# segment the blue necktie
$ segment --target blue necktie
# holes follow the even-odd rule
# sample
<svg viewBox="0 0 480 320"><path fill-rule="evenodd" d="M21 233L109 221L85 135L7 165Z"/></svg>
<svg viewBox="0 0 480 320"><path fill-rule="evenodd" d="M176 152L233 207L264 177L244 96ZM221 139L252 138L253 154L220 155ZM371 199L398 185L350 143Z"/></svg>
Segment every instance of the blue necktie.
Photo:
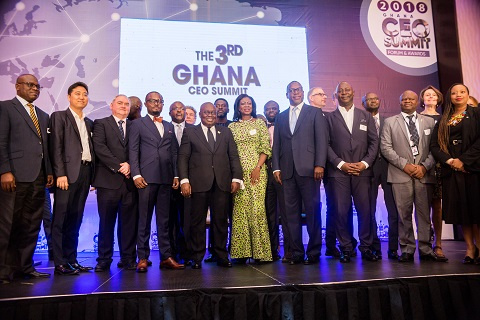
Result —
<svg viewBox="0 0 480 320"><path fill-rule="evenodd" d="M296 106L292 109L292 113L290 121L290 130L293 135L295 127L296 126L297 118L296 109L297 111L297 106Z"/></svg>
<svg viewBox="0 0 480 320"><path fill-rule="evenodd" d="M123 120L119 120L118 122L119 126L120 134L121 132L122 140L126 139L125 138L125 134L123 129L123 125L124 121Z"/></svg>

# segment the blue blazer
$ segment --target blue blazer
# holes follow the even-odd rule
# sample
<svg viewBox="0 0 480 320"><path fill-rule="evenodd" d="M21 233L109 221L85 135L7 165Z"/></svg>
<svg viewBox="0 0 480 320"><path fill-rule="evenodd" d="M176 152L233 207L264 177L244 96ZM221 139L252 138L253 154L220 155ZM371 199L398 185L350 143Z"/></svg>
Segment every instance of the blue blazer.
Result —
<svg viewBox="0 0 480 320"><path fill-rule="evenodd" d="M372 166L378 156L379 144L379 138L376 131L374 119L367 111L356 108L354 108L354 118L351 134L339 110L337 109L327 115L327 119L329 130L328 164L327 177L334 177L349 176L346 173L338 169L337 166L342 160L349 163L364 161L370 166L359 175L362 176L373 176Z"/></svg>
<svg viewBox="0 0 480 320"><path fill-rule="evenodd" d="M176 167L178 145L175 134L173 125L166 121L162 121L164 128L164 134L161 138L159 131L151 118L147 115L144 117L132 121L129 136L129 155L131 176L141 175L148 183L165 184L173 184L173 178L178 176Z"/></svg>
<svg viewBox="0 0 480 320"><path fill-rule="evenodd" d="M281 176L283 180L293 177L294 168L298 175L303 176L313 177L314 173L314 166L325 167L327 158L328 136L327 124L323 113L321 109L304 104L299 115L293 134L290 132L289 119L289 108L278 115L275 122L272 164L273 170L281 170Z"/></svg>

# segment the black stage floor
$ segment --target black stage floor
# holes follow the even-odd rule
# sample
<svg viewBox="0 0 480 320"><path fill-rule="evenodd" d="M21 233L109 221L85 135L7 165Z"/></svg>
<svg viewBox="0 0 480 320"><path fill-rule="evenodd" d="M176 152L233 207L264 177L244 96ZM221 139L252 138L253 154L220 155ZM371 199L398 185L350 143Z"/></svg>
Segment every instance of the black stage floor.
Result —
<svg viewBox="0 0 480 320"><path fill-rule="evenodd" d="M322 256L319 264L309 265L293 265L283 264L279 261L274 263L258 265L254 264L235 265L231 268L223 268L211 263L203 263L201 270L194 270L188 267L184 270L160 270L158 252L152 252L151 259L154 265L149 268L147 273L140 274L130 270L125 270L115 267L119 257L115 256L110 271L101 273L82 273L78 276L67 276L53 275L53 263L47 259L47 255L39 254L35 255L35 261L41 261L40 265L36 267L38 271L52 273L52 278L46 279L16 280L9 284L0 285L0 301L6 301L61 296L115 293L183 291L183 290L212 288L225 289L276 287L299 285L321 286L325 285L365 283L382 280L417 278L439 276L480 276L480 265L463 265L461 261L464 255L465 243L454 241L443 241L444 252L450 260L446 263L428 262L420 261L416 255L414 263L401 263L387 259L385 254L382 261L374 262L363 261L359 255L348 264L342 264L337 260L330 257ZM82 265L96 266L95 253L79 253L79 260ZM386 242L382 251L386 253Z"/></svg>

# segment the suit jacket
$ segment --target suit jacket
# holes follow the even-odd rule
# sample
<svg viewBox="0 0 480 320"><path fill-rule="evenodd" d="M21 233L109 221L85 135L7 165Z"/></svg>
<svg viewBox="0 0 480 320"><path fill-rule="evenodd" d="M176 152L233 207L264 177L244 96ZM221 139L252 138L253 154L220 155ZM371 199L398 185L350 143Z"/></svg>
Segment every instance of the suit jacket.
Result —
<svg viewBox="0 0 480 320"><path fill-rule="evenodd" d="M133 121L130 128L129 139L129 156L131 172L132 177L140 174L148 183L165 184L172 184L173 178L178 176L176 163L177 159L178 144L175 134L173 125L166 121L162 121L164 128L164 134L162 138L157 128L150 116L147 115L139 119Z"/></svg>
<svg viewBox="0 0 480 320"><path fill-rule="evenodd" d="M231 183L233 178L243 180L243 173L240 162L237 147L230 129L217 125L215 126L216 134L215 151L211 150L200 124L193 127L185 128L183 135L178 157L178 166L180 179L189 179L190 184L193 192L205 192L211 189L215 179L217 184L222 191L230 192L231 188Z"/></svg>
<svg viewBox="0 0 480 320"><path fill-rule="evenodd" d="M467 113L462 122L462 141L461 148L462 154L458 157L464 164L466 171L480 173L480 109L474 107L468 106L466 111ZM450 166L446 164L446 161L452 157L452 156L440 150L440 147L438 143L438 133L439 121L434 128L430 146L433 156L441 163L444 169L442 167L442 177L451 174L452 170Z"/></svg>
<svg viewBox="0 0 480 320"><path fill-rule="evenodd" d="M383 155L389 162L387 181L391 183L404 183L410 181L411 177L403 171L404 168L407 163L421 164L426 168L427 172L420 181L423 183L435 183L434 169L435 161L430 151L430 140L432 136L434 125L434 119L417 113L419 124L419 144L418 148L419 154L414 158L410 145L409 134L407 130L403 116L399 114L386 119L381 135L380 149Z"/></svg>
<svg viewBox="0 0 480 320"><path fill-rule="evenodd" d="M44 170L47 175L52 174L48 150L48 135L47 130L49 118L48 114L37 107L35 108L40 127L42 137L40 138L29 114L17 98L0 102L0 175L4 173L11 172L18 182L33 182L38 176L43 164L45 164Z"/></svg>
<svg viewBox="0 0 480 320"><path fill-rule="evenodd" d="M187 123L188 122L185 122L185 126L184 131L187 128L192 127L196 126L195 125ZM171 123L174 127L174 129L175 131L176 130L176 126L174 125L177 124L172 121ZM181 143L180 141L180 144L178 144L178 148L180 148ZM176 132L174 131L174 134L176 138ZM176 140L177 142L178 143L178 140ZM183 137L183 132L182 135Z"/></svg>
<svg viewBox="0 0 480 320"><path fill-rule="evenodd" d="M273 170L281 170L281 174L282 180L292 178L294 167L298 175L303 176L313 177L314 171L314 166L325 167L327 157L328 137L328 129L324 114L321 109L304 104L299 115L293 134L291 133L289 123L289 114L290 108L277 115L275 123L272 164Z"/></svg>
<svg viewBox="0 0 480 320"><path fill-rule="evenodd" d="M68 107L66 110L55 112L51 114L50 123L50 155L55 177L67 176L69 184L77 181L81 164L83 150L79 131L74 116ZM92 138L93 121L86 117L84 119L88 135L88 139L92 162L94 168L95 160Z"/></svg>
<svg viewBox="0 0 480 320"><path fill-rule="evenodd" d="M338 169L337 166L342 160L349 163L364 161L370 166L359 174L362 176L373 176L372 166L378 155L379 138L377 134L373 117L366 111L354 107L354 116L352 128L352 134L348 129L346 123L338 109L328 114L327 119L329 130L328 163L328 168L327 173L329 177L335 177L348 176L348 174Z"/></svg>
<svg viewBox="0 0 480 320"><path fill-rule="evenodd" d="M97 187L111 189L119 189L125 181L129 190L135 190L132 178L127 179L123 174L118 171L120 168L120 163L129 162L128 145L128 136L131 124L130 120L126 119L126 128L125 137L122 137L118 124L113 116L111 116L101 119L94 120L93 133L92 137L96 158L95 174L92 186Z"/></svg>

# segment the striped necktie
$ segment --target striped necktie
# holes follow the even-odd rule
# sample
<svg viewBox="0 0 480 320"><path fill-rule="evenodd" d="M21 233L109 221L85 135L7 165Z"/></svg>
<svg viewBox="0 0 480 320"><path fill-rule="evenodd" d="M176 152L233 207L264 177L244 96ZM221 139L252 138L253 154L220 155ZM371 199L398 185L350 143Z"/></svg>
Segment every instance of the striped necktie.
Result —
<svg viewBox="0 0 480 320"><path fill-rule="evenodd" d="M39 123L38 119L34 111L34 107L33 104L29 103L26 105L29 107L30 111L29 113L35 127L40 138L42 137Z"/></svg>

